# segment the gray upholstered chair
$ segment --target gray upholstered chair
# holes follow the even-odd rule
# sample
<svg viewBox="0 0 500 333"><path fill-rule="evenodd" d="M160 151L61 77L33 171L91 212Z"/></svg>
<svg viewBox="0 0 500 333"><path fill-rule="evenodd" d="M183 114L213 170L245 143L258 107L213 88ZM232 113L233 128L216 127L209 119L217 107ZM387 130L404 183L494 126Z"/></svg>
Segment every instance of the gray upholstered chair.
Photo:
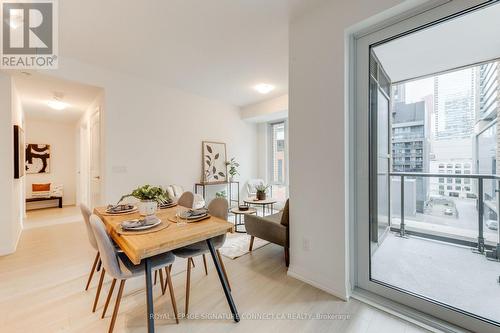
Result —
<svg viewBox="0 0 500 333"><path fill-rule="evenodd" d="M285 258L286 266L289 267L289 200L287 200L284 208L281 212L263 217L254 216L249 214L245 216L245 228L247 232L251 237L249 251L252 251L253 243L255 237L263 239L270 242L284 247Z"/></svg>
<svg viewBox="0 0 500 333"><path fill-rule="evenodd" d="M96 239L99 250L103 268L113 279L103 311L102 318L104 318L117 280L120 280L120 284L109 329L109 333L113 331L122 296L125 283L127 279L140 276L145 274L144 263L138 265L134 265L123 252L118 252L112 242L101 219L96 215L92 215L90 219L90 223ZM178 316L173 288L171 280L170 268L176 257L170 252L160 254L151 258L152 270L160 270L164 268L167 275L167 281L169 288L171 300L177 324L178 322Z"/></svg>
<svg viewBox="0 0 500 333"><path fill-rule="evenodd" d="M85 205L81 204L80 208L85 224L88 238L91 245L97 252L85 289L88 290L90 283L95 272L99 271L101 267L101 263L100 254L96 240L90 222L91 210ZM95 312L98 302L100 295L105 274L105 270L103 269L100 276L92 309L92 312Z"/></svg>
<svg viewBox="0 0 500 333"><path fill-rule="evenodd" d="M188 314L189 306L190 283L191 267L193 262L192 258L202 254L205 268L205 273L207 274L206 254L210 252L206 241L201 241L173 251L176 256L187 259L186 295L185 302L185 314ZM217 198L212 200L208 206L208 210L210 215L226 220L228 217L228 201L223 198ZM212 242L218 257L224 274L229 287L230 288L229 282L219 249L223 246L226 238L226 234L212 238Z"/></svg>
<svg viewBox="0 0 500 333"><path fill-rule="evenodd" d="M96 254L94 262L86 285L85 290L88 290L91 281L95 271L99 271L96 269L100 263L99 252L94 234L90 225L90 219L91 213L90 209L86 206L82 204L81 203L80 208L85 224L87 234L90 245L96 250Z"/></svg>
<svg viewBox="0 0 500 333"><path fill-rule="evenodd" d="M177 204L178 202L178 205L189 208L191 208L193 207L194 199L194 195L192 192L186 191L188 192L184 192L179 198Z"/></svg>

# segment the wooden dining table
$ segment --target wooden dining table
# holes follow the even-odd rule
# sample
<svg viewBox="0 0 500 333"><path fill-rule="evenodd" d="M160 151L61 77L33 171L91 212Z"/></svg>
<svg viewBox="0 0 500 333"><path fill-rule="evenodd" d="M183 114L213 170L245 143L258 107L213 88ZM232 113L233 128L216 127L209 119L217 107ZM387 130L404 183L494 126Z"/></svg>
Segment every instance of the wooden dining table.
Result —
<svg viewBox="0 0 500 333"><path fill-rule="evenodd" d="M119 234L120 222L141 217L137 213L118 215L111 215L106 213L106 207L96 207L93 212L102 219L110 236L114 241L133 263L137 265L144 261L146 285L147 320L148 333L154 332L154 313L151 257L202 241L206 241L220 281L235 322L239 322L239 316L220 262L211 240L214 237L234 231L233 224L227 221L213 216L201 221L184 224L178 224L169 220L175 218L177 207L159 210L156 215L165 223L169 223L168 227L161 230L144 234Z"/></svg>

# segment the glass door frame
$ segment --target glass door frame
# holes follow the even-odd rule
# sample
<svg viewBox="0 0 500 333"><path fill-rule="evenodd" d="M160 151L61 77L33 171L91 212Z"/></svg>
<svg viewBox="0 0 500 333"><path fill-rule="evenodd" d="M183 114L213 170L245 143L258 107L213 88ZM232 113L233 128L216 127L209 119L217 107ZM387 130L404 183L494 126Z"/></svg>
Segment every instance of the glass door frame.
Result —
<svg viewBox="0 0 500 333"><path fill-rule="evenodd" d="M349 116L349 124L350 138L349 143L350 161L352 165L349 183L353 185L353 192L351 196L350 217L352 236L352 264L354 268L351 272L351 284L358 290L381 296L385 299L398 303L427 315L427 318L438 318L434 324L438 325L439 319L475 332L498 332L499 327L495 324L470 315L434 300L395 287L370 280L370 219L372 215L370 204L370 176L372 171L370 165L370 157L372 153L371 140L374 134L371 125L369 106L369 58L371 47L434 25L483 7L498 2L493 1L467 0L469 1L450 1L406 18L384 28L374 27L373 32L354 37L352 51L354 64L351 68L353 83L351 87L352 115ZM447 326L439 326L442 330Z"/></svg>

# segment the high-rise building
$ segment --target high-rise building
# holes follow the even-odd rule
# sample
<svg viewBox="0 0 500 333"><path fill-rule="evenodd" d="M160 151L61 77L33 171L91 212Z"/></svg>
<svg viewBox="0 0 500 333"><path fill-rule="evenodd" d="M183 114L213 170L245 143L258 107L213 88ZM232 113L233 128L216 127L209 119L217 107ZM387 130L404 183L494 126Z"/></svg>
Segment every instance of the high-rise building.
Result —
<svg viewBox="0 0 500 333"><path fill-rule="evenodd" d="M481 174L496 174L499 167L499 153L497 147L500 140L500 136L497 129L497 119L500 108L500 66L498 62L491 62L476 67L477 79L476 118L474 147L475 155L475 172ZM493 220L497 219L498 211L496 196L497 185L496 181L485 181L483 185L484 189L484 201L485 199L484 214L485 218Z"/></svg>
<svg viewBox="0 0 500 333"><path fill-rule="evenodd" d="M402 102L395 103L392 109L392 167L395 172L428 172L428 133L429 127L426 120L426 109L424 100L419 102L406 104ZM427 199L427 189L428 179L418 177L416 180L416 212L423 212L425 203Z"/></svg>
<svg viewBox="0 0 500 333"><path fill-rule="evenodd" d="M424 160L427 160L426 142L425 109L425 102L419 102L407 104L403 102L396 103L392 111L392 146L393 168L394 172L421 172L426 171Z"/></svg>
<svg viewBox="0 0 500 333"><path fill-rule="evenodd" d="M475 114L476 80L475 79L476 71L472 68L469 68L435 76L434 80L434 112L435 140L455 139L471 137L473 133Z"/></svg>

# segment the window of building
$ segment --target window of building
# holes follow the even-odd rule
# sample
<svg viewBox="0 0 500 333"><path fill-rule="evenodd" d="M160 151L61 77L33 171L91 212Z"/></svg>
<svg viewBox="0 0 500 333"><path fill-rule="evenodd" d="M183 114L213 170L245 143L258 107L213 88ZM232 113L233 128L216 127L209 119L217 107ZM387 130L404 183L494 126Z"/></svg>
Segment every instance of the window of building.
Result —
<svg viewBox="0 0 500 333"><path fill-rule="evenodd" d="M453 182L453 179L451 178L447 178L447 183L449 183L449 184Z"/></svg>
<svg viewBox="0 0 500 333"><path fill-rule="evenodd" d="M456 185L455 190L460 191L461 191L461 186L457 186Z"/></svg>
<svg viewBox="0 0 500 333"><path fill-rule="evenodd" d="M444 183L444 178L439 178L439 183Z"/></svg>
<svg viewBox="0 0 500 333"><path fill-rule="evenodd" d="M462 180L460 178L456 178L455 180L455 184L461 184Z"/></svg>
<svg viewBox="0 0 500 333"><path fill-rule="evenodd" d="M448 185L447 188L447 190L453 190L453 186Z"/></svg>
<svg viewBox="0 0 500 333"><path fill-rule="evenodd" d="M464 184L470 184L471 182L472 181L468 178L465 178L464 180Z"/></svg>
<svg viewBox="0 0 500 333"><path fill-rule="evenodd" d="M270 149L269 176L270 180L269 182L272 186L272 195L280 201L285 201L287 197L287 180L286 167L287 163L286 148L287 144L286 139L286 123L283 121L280 122L272 123L269 124L270 142Z"/></svg>
<svg viewBox="0 0 500 333"><path fill-rule="evenodd" d="M447 164L447 168L453 168L453 165L451 164Z"/></svg>
<svg viewBox="0 0 500 333"><path fill-rule="evenodd" d="M439 164L439 166L437 167L441 168L439 169L444 168L444 164Z"/></svg>

